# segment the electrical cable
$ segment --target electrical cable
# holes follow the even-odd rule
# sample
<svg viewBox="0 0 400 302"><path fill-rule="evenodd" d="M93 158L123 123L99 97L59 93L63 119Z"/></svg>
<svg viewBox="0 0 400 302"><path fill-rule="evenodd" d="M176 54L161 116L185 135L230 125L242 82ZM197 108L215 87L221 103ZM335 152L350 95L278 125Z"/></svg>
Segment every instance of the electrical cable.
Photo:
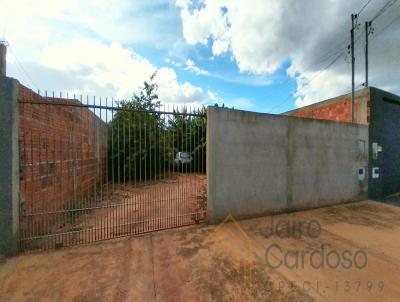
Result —
<svg viewBox="0 0 400 302"><path fill-rule="evenodd" d="M336 55L336 56L326 67L321 70L308 81L307 85L308 85L335 63L336 63L346 50L346 48L341 48L335 52L331 53L325 60L326 60ZM389 0L380 10L377 14L373 19L374 20L378 18L380 16L390 7L398 0ZM270 109L270 113L271 112L276 109L285 104L289 99L292 96L293 92L292 92L280 103ZM357 19L359 16L371 2L373 0L368 0L361 8L357 14ZM359 33L354 42L354 46L357 44L363 34ZM340 44L346 43L347 39L346 37L346 39ZM303 73L311 67L311 65L306 68L306 69Z"/></svg>
<svg viewBox="0 0 400 302"><path fill-rule="evenodd" d="M378 12L371 20L371 22L375 21L378 18L389 8L395 3L398 1L396 0L389 0Z"/></svg>
<svg viewBox="0 0 400 302"><path fill-rule="evenodd" d="M15 60L16 58L17 66L19 65L20 70L21 70L26 77L33 85L37 90L39 93L40 89L39 88L33 80L29 75L24 68L22 64L19 60L17 56L15 51L13 49L10 43L8 43L8 46L12 53L13 53Z"/></svg>
<svg viewBox="0 0 400 302"><path fill-rule="evenodd" d="M372 41L383 32L385 31L391 26L398 20L400 20L400 15L396 17L391 21L383 28L370 39L370 41Z"/></svg>
<svg viewBox="0 0 400 302"><path fill-rule="evenodd" d="M363 11L370 3L372 0L368 0L360 10L357 14L357 17L359 17L359 16Z"/></svg>

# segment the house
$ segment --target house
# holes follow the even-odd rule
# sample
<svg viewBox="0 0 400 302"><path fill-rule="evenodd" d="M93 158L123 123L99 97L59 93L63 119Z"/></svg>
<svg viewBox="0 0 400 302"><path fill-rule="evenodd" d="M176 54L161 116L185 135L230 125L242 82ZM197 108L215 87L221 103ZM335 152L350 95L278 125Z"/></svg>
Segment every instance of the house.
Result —
<svg viewBox="0 0 400 302"><path fill-rule="evenodd" d="M400 96L388 92L374 87L367 87L356 91L355 95L354 122L358 124L364 124L369 126L369 143L368 196L372 199L380 199L400 192ZM352 122L351 94L346 94L307 106L283 113L289 116L344 122Z"/></svg>

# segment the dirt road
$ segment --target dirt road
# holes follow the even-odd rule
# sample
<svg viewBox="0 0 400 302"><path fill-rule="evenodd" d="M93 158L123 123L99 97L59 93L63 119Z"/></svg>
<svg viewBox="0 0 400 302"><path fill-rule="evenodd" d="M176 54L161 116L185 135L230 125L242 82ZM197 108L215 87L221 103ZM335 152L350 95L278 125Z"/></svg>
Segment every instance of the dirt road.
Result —
<svg viewBox="0 0 400 302"><path fill-rule="evenodd" d="M0 301L363 301L400 301L400 240L400 208L369 201L275 216L237 222L228 222L217 227L201 225L159 232L142 236L119 239L61 250L21 256L8 260L0 266ZM324 266L320 266L322 257L309 258L311 253L320 251L324 245Z"/></svg>

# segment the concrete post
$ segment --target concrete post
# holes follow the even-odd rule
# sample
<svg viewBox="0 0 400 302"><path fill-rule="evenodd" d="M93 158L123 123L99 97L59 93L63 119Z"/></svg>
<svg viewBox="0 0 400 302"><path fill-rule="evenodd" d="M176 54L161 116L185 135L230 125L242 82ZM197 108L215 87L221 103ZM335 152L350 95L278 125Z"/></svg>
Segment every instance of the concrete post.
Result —
<svg viewBox="0 0 400 302"><path fill-rule="evenodd" d="M15 254L18 250L19 212L19 148L18 144L19 136L19 116L17 99L18 95L19 82L17 80L0 76L0 255L9 256Z"/></svg>
<svg viewBox="0 0 400 302"><path fill-rule="evenodd" d="M215 219L214 215L215 195L215 177L216 173L213 171L218 168L214 160L214 155L215 153L213 147L214 147L215 133L212 131L217 123L216 119L217 115L215 112L216 108L212 106L208 106L207 109L206 139L206 160L207 182L207 200L207 216L209 224L216 224L218 219Z"/></svg>
<svg viewBox="0 0 400 302"><path fill-rule="evenodd" d="M7 47L5 43L2 43L0 40L0 76L6 76L6 59Z"/></svg>

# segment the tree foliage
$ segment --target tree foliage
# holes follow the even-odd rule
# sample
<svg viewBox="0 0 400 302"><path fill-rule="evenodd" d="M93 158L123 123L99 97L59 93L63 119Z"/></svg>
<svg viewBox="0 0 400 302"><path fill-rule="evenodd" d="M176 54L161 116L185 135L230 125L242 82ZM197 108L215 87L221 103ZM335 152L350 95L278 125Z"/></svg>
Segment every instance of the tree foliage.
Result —
<svg viewBox="0 0 400 302"><path fill-rule="evenodd" d="M187 110L174 110L173 114L164 114L160 112L160 104L157 85L154 81L156 74L152 74L149 81L145 81L142 88L134 94L131 100L120 102L120 109L114 111L113 118L108 124L109 129L108 142L108 156L109 178L113 181L119 182L132 181L142 181L166 176L170 171L177 170L183 172L205 172L205 116L191 116ZM189 152L193 159L190 165L178 166L174 160L177 152ZM206 115L203 107L199 113Z"/></svg>

